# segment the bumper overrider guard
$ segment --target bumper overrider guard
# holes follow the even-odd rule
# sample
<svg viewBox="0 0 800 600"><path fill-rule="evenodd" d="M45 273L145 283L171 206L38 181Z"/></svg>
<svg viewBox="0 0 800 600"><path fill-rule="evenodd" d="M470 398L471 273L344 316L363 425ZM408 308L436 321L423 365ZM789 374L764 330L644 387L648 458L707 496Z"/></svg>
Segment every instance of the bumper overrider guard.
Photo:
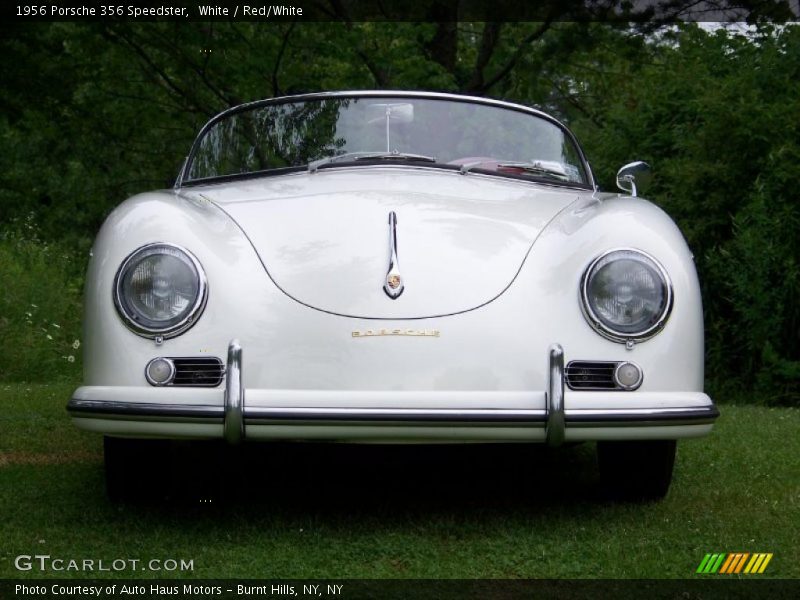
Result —
<svg viewBox="0 0 800 600"><path fill-rule="evenodd" d="M549 446L556 447L563 443L565 436L564 380L564 358L563 349L559 344L554 344L549 348L548 367L548 386L545 400L546 412L545 428L546 432L546 442Z"/></svg>
<svg viewBox="0 0 800 600"><path fill-rule="evenodd" d="M607 409L565 408L564 352L559 344L552 345L548 352L548 382L545 395L545 409L540 409L352 408L284 407L246 406L245 389L243 384L242 347L237 339L229 343L223 406L116 401L80 398L78 394L69 401L67 408L72 417L116 420L223 424L223 439L232 444L238 444L246 438L246 425L382 424L447 425L474 427L520 427L545 428L545 442L552 447L564 443L568 429L581 428L689 426L712 424L720 414L713 403L701 406L653 408Z"/></svg>
<svg viewBox="0 0 800 600"><path fill-rule="evenodd" d="M226 373L226 384L224 402L224 418L223 435L226 441L232 444L239 444L245 437L244 421L244 412L245 390L242 381L242 349L238 340L234 339L229 343Z"/></svg>

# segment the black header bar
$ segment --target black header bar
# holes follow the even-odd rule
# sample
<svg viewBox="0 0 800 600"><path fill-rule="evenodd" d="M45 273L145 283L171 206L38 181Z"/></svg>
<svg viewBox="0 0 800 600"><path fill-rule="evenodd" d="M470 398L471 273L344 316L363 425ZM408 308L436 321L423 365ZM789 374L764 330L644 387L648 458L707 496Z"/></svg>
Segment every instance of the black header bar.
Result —
<svg viewBox="0 0 800 600"><path fill-rule="evenodd" d="M320 21L382 21L431 22L466 21L540 22L544 21L659 22L697 21L716 22L767 21L782 22L800 19L800 2L796 0L666 0L540 0L536 2L513 0L287 0L214 0L207 2L192 0L63 0L54 1L17 0L3 5L4 20L28 21L94 21L101 20L152 21L249 21L253 22Z"/></svg>

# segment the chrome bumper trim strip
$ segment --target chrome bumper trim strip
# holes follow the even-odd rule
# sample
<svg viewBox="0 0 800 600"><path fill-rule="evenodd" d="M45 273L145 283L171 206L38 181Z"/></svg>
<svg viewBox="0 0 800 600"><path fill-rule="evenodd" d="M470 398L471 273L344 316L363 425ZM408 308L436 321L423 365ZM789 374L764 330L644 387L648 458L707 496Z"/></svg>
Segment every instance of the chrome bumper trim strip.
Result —
<svg viewBox="0 0 800 600"><path fill-rule="evenodd" d="M580 409L567 411L567 421L571 427L647 426L682 425L696 425L713 423L720 415L719 411L714 404L706 407L678 408L639 409L596 410Z"/></svg>
<svg viewBox="0 0 800 600"><path fill-rule="evenodd" d="M377 422L415 422L450 423L467 422L472 424L481 423L493 424L505 422L540 424L545 421L545 412L541 410L499 409L375 409L353 408L276 408L248 407L245 413L248 422L318 421Z"/></svg>
<svg viewBox="0 0 800 600"><path fill-rule="evenodd" d="M192 419L210 420L222 422L224 415L223 406L174 404L127 402L90 400L71 398L66 408L73 417L84 418L116 418L132 420L137 420L141 418L160 418L165 421Z"/></svg>
<svg viewBox="0 0 800 600"><path fill-rule="evenodd" d="M243 409L243 422L251 424L273 422L410 422L491 424L510 423L546 426L548 414L544 410L492 409L370 409L356 408L271 408L250 406ZM712 423L720 414L714 405L700 408L619 409L599 410L572 409L564 412L565 423L570 427L589 427L665 425L695 425ZM72 416L80 418L116 418L132 420L159 418L164 421L182 420L188 418L222 423L225 409L221 406L165 404L85 400L71 399L67 407Z"/></svg>

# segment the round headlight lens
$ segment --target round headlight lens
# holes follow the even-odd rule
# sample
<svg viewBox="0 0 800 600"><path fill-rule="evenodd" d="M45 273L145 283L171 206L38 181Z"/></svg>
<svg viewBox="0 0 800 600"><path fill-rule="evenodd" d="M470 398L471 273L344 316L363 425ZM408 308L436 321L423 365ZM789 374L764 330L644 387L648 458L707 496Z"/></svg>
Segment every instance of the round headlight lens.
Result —
<svg viewBox="0 0 800 600"><path fill-rule="evenodd" d="M130 328L142 335L157 336L177 335L190 327L205 304L206 294L205 276L197 259L184 249L168 244L152 244L135 250L123 263L117 275L115 287L115 299L118 310Z"/></svg>
<svg viewBox="0 0 800 600"><path fill-rule="evenodd" d="M611 251L595 259L584 275L582 289L584 308L591 323L600 328L601 332L613 339L643 339L655 334L662 327L671 308L672 290L665 269L651 257L637 250L624 249Z"/></svg>

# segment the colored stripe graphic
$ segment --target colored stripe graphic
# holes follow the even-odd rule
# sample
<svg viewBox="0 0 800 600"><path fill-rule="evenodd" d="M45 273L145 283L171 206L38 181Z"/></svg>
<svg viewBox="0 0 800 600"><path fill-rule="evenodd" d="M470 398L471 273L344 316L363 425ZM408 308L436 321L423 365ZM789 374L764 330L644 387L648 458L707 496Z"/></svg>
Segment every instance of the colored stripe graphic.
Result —
<svg viewBox="0 0 800 600"><path fill-rule="evenodd" d="M719 554L717 559L716 560L711 566L710 570L708 572L712 573L716 573L723 561L726 555L727 554L721 553L723 554Z"/></svg>
<svg viewBox="0 0 800 600"><path fill-rule="evenodd" d="M739 574L743 572L745 574L759 574L764 572L773 555L772 553L707 553L702 560L695 573L708 574Z"/></svg>
<svg viewBox="0 0 800 600"><path fill-rule="evenodd" d="M716 573L726 556L723 552L722 554L715 553L713 554L706 554L696 572L705 574Z"/></svg>
<svg viewBox="0 0 800 600"><path fill-rule="evenodd" d="M705 573L706 571L704 570L706 566L710 561L712 555L707 553L704 557L697 569L695 573Z"/></svg>
<svg viewBox="0 0 800 600"><path fill-rule="evenodd" d="M750 555L749 553L744 553L736 566L735 572L736 574L740 573L747 559Z"/></svg>
<svg viewBox="0 0 800 600"><path fill-rule="evenodd" d="M753 555L744 571L747 575L752 572L756 572L760 565L763 561L764 555L757 553Z"/></svg>
<svg viewBox="0 0 800 600"><path fill-rule="evenodd" d="M727 559L722 566L719 572L722 573L727 573L732 563L734 563L738 555L733 553L729 554Z"/></svg>
<svg viewBox="0 0 800 600"><path fill-rule="evenodd" d="M720 574L732 574L739 573L742 569L746 560L749 556L749 553L733 553L725 563L720 571Z"/></svg>
<svg viewBox="0 0 800 600"><path fill-rule="evenodd" d="M764 572L768 563L769 563L774 554L771 553L767 553L769 554L766 554L765 558L758 571L759 574Z"/></svg>

